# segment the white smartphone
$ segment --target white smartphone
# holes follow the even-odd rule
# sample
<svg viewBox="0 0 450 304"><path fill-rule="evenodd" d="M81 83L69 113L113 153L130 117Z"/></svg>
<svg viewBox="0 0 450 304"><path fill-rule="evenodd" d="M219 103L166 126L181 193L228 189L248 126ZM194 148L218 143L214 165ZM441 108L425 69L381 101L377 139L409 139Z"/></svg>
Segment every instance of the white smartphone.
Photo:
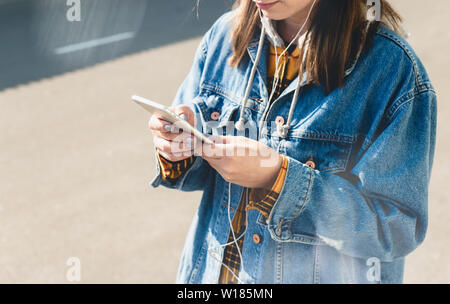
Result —
<svg viewBox="0 0 450 304"><path fill-rule="evenodd" d="M192 134L205 143L210 144L215 144L201 132L184 120L179 116L173 112L167 107L163 105L136 95L132 96L132 100L141 106L149 112L153 114L157 114L161 116L165 120L173 124L177 123L176 126L191 134Z"/></svg>

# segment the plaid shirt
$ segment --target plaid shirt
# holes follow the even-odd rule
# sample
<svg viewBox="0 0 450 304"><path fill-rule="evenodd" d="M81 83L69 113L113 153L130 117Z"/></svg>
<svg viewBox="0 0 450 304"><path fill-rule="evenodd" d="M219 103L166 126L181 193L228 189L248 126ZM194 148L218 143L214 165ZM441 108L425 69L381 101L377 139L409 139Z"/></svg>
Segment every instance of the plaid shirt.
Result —
<svg viewBox="0 0 450 304"><path fill-rule="evenodd" d="M282 156L283 160L281 169L274 184L270 190L262 189L251 189L245 188L242 197L232 221L233 228L237 241L233 243L233 236L231 230L228 239L229 245L225 247L224 252L221 271L218 283L224 284L233 283L238 283L237 277L239 274L241 263L237 245L242 253L244 238L238 238L245 232L246 226L246 212L251 209L259 211L267 220L275 202L278 198L280 192L285 178L288 162L287 157ZM287 51L279 60L278 74L276 73L275 60L277 51L278 57L284 49L271 46L267 64L268 87L270 94L277 75L278 77L278 82L274 89L273 96L271 101L275 100L298 74L299 66L299 48L294 46ZM173 184L190 168L194 161L196 156L177 162L170 162L158 154L159 162L160 160L162 178ZM248 194L248 204L246 205L246 198Z"/></svg>
<svg viewBox="0 0 450 304"><path fill-rule="evenodd" d="M196 156L192 156L186 159L176 162L172 162L166 159L158 153L158 158L160 163L161 171L162 178L172 184L175 184L179 177L180 177L191 167L195 160Z"/></svg>

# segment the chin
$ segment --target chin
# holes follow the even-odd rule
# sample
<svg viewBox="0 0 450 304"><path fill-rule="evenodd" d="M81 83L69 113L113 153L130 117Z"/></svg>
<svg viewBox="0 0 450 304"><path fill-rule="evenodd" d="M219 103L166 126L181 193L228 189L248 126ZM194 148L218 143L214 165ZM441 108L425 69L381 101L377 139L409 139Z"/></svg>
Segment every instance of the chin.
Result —
<svg viewBox="0 0 450 304"><path fill-rule="evenodd" d="M283 20L289 17L279 13L275 12L267 11L263 11L263 15L268 18L272 20L279 21L279 20Z"/></svg>

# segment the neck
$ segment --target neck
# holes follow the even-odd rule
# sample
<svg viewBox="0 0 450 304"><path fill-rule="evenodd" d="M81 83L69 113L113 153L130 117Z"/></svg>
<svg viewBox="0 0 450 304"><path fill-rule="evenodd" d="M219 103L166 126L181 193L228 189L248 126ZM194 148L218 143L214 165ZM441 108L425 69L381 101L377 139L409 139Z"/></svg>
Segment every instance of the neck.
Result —
<svg viewBox="0 0 450 304"><path fill-rule="evenodd" d="M310 9L310 5L304 9L293 16L283 20L278 21L277 28L278 33L284 40L289 42L293 40L302 26L305 22ZM309 24L306 24L303 29L299 35L299 37L305 33L308 30ZM296 41L293 42L296 44Z"/></svg>

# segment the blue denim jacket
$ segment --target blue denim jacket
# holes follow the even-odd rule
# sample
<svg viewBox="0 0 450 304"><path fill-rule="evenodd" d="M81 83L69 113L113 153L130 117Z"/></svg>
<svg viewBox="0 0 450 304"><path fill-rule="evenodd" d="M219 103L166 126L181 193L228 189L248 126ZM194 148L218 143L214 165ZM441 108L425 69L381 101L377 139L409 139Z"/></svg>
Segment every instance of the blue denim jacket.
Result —
<svg viewBox="0 0 450 304"><path fill-rule="evenodd" d="M436 117L437 108L435 91L422 64L412 49L400 36L384 26L380 26L369 49L348 65L345 85L325 96L323 87L305 84L301 87L299 99L292 120L292 127L284 139L270 123L278 116L287 117L298 78L269 106L266 84L266 58L270 41L266 40L245 113L246 121L255 122L259 140L289 158L285 183L267 221L258 211L249 209L242 253L243 265L239 275L243 283L399 283L403 281L404 258L424 240L427 228L427 211L428 189L435 147ZM162 179L157 161L157 176L150 182L153 187L161 185L183 191L203 191L202 199L187 236L177 278L178 283L217 283L222 264L223 250L229 234L229 227L227 203L230 198L232 217L245 188L234 184L230 186L202 157L197 157L192 167L173 186ZM208 133L212 112L220 112L220 118L215 122L220 129L238 118L241 110L240 104L257 51L258 35L248 47L248 55L238 69L227 66L227 60L232 53L229 36L231 25L228 21L231 12L221 17L204 36L196 53L192 68L175 97L174 105L185 104L190 106L198 116L197 127ZM304 164L311 155L314 159L315 169ZM257 244L251 240L254 234L261 235L261 241Z"/></svg>

